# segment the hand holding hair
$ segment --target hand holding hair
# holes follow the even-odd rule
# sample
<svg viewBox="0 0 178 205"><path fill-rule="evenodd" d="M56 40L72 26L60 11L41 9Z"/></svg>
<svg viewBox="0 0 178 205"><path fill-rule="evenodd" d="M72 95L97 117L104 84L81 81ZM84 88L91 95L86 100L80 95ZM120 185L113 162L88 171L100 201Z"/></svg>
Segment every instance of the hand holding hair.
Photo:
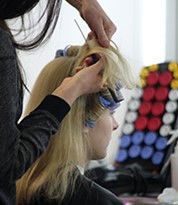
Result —
<svg viewBox="0 0 178 205"><path fill-rule="evenodd" d="M100 74L103 69L104 60L102 56L96 63L91 65L91 61L90 57L87 57L83 63L84 64L76 68L76 74L72 77L68 77L64 79L62 83L52 94L57 96L63 99L71 106L76 99L80 96L86 94L98 92L102 90L103 86L101 80L101 76Z"/></svg>
<svg viewBox="0 0 178 205"><path fill-rule="evenodd" d="M85 20L89 27L90 27L91 31L89 34L89 39L95 37L97 38L100 45L104 47L109 47L110 43L110 41L109 41L113 35L116 31L117 28L116 27L109 17L107 15L100 5L97 1L98 0L67 0L70 4L76 8L77 8L80 13L81 17Z"/></svg>

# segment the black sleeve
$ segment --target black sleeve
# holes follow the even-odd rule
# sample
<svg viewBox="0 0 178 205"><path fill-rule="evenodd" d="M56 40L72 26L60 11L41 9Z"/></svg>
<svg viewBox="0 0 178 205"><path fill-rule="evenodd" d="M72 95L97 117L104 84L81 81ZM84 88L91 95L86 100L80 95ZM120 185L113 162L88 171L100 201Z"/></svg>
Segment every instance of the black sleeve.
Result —
<svg viewBox="0 0 178 205"><path fill-rule="evenodd" d="M16 172L17 175L16 178L20 177L23 173L33 162L33 161L37 159L46 148L51 137L53 135L58 131L60 123L63 119L70 109L70 106L62 99L52 95L48 95L42 102L34 111L30 113L30 115L23 119L21 123L18 126L19 135L18 136L19 140L18 141L17 151Z"/></svg>
<svg viewBox="0 0 178 205"><path fill-rule="evenodd" d="M14 48L11 41L9 37L5 32L0 29L0 171L0 190L5 188L6 185L11 184L23 174L26 170L40 155L46 148L50 139L54 133L56 133L59 128L60 123L70 109L69 105L63 100L55 96L47 96L38 108L36 109L20 122L18 122L22 112L21 101L21 96L19 92L19 81L20 76L19 75L17 62Z"/></svg>

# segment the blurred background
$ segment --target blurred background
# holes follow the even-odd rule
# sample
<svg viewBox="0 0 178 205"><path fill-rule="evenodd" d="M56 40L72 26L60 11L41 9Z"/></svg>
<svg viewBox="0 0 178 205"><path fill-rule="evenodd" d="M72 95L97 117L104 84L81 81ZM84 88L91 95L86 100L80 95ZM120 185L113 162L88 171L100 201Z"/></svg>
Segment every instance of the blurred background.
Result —
<svg viewBox="0 0 178 205"><path fill-rule="evenodd" d="M176 37L178 31L176 21L178 19L176 12L178 8L178 2L174 0L111 0L99 0L102 7L117 26L117 30L112 39L117 45L122 53L126 58L133 69L138 73L144 66L167 61L178 61L177 48L178 50L178 43ZM67 45L80 45L84 43L84 40L74 21L76 19L86 37L90 30L74 8L70 6L67 2L63 1L59 20L53 36L47 44L34 52L20 52L20 58L25 69L27 86L31 90L36 78L41 70L48 62L54 58L56 50L62 49ZM108 154L106 158L100 162L101 164L111 162L115 160L116 153L118 149L120 132L124 119L124 115L127 108L127 103L133 91L122 90L125 100L114 115L118 121L120 126L117 131L114 132L112 139L108 148ZM24 109L29 96L29 93L25 93Z"/></svg>

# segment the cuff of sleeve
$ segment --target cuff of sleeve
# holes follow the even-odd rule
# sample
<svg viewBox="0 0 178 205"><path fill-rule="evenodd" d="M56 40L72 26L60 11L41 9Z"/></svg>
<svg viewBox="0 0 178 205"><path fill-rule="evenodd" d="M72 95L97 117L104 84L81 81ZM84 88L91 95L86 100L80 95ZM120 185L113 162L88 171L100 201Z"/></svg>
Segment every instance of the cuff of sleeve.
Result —
<svg viewBox="0 0 178 205"><path fill-rule="evenodd" d="M46 96L39 106L38 105L37 109L45 110L49 112L56 117L59 121L60 123L69 111L70 109L70 108L69 104L66 101L59 97L53 95L49 95L47 96Z"/></svg>

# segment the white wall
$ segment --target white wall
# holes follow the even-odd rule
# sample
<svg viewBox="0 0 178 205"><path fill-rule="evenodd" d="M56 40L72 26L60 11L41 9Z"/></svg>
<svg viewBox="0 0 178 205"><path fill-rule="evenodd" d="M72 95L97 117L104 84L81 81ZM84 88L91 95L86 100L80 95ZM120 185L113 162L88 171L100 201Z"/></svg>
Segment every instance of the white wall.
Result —
<svg viewBox="0 0 178 205"><path fill-rule="evenodd" d="M166 19L159 17L159 21L155 21L159 15L161 15L165 8L170 8L169 18L174 19L174 10L172 10L174 4L176 0L156 0L156 2L161 4L159 8L154 0L98 0L106 12L116 25L118 29L116 33L114 34L113 39L120 49L122 53L128 60L133 69L138 73L145 64L149 64L157 62L175 58L174 42L174 38L171 37L172 41L170 45L165 48L170 51L165 54L165 50L162 57L155 58L150 58L144 62L145 57L144 54L151 56L152 51L146 46L154 40L152 48L157 50L159 53L159 45L161 45L160 52L163 52L163 48L165 47L166 35L164 26L160 28L160 24L164 25ZM88 27L80 17L77 11L64 1L63 2L60 17L57 27L52 37L46 46L33 53L21 52L20 54L23 66L24 66L27 78L27 84L30 90L37 76L44 65L54 58L56 50L70 44L83 44L84 40L74 21L76 19L86 37L89 31ZM113 138L110 144L107 159L106 161L113 161L118 148L118 137L122 129L119 129L113 133ZM121 105L116 114L116 118L119 122L121 128L124 120L124 115L127 108L127 102L130 96L131 91L122 91L126 100ZM159 35L152 35L154 31L156 33L161 31L162 33L163 39L160 44L154 43L160 41ZM148 26L145 26L146 19L149 20L149 15L152 16L149 26L150 31L146 30ZM145 6L149 1L151 5L151 10L147 11ZM29 95L26 93L24 105L25 106ZM167 3L167 7L161 6L164 1ZM146 40L143 35L146 31L148 35ZM170 33L174 29L169 26ZM170 25L174 25L172 21ZM152 30L152 25L155 29ZM152 39L149 37L152 36Z"/></svg>
<svg viewBox="0 0 178 205"><path fill-rule="evenodd" d="M177 41L176 36L177 32L176 30L178 27L178 25L176 23L176 19L178 15L176 11L177 11L178 7L178 2L176 0L172 0L168 1L168 0L166 2L166 12L167 10L166 17L166 44L165 42L166 50L166 54L165 52L166 57L165 57L167 61L174 61L178 60L177 51Z"/></svg>
<svg viewBox="0 0 178 205"><path fill-rule="evenodd" d="M80 45L84 43L84 40L74 21L75 18L82 29L86 37L89 31L89 30L86 24L80 17L77 10L76 10L67 3L63 1L60 17L57 27L52 37L46 46L44 46L37 51L31 52L20 52L22 62L24 66L27 78L27 85L31 88L36 78L40 71L47 62L54 58L55 53L58 48L63 48L67 45L72 44L76 45L76 43ZM135 10L136 6L132 0L116 0L118 1L110 0L100 0L101 4L105 10L117 26L118 30L113 37L113 39L117 44L122 52L126 57L132 65L134 69L138 69L142 63L140 58L139 39L139 20L137 12ZM135 52L135 47L137 48L137 52Z"/></svg>

